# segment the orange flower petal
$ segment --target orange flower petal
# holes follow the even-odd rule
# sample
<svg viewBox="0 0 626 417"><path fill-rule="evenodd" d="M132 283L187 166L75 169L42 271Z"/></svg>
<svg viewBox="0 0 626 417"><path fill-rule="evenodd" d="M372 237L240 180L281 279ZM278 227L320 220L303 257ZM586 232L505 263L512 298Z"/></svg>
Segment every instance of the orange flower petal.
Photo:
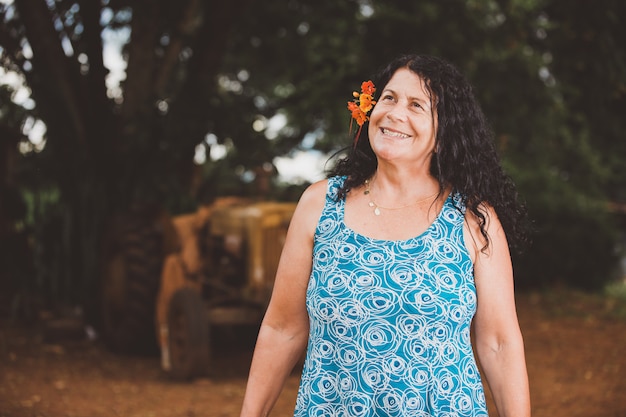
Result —
<svg viewBox="0 0 626 417"><path fill-rule="evenodd" d="M362 83L361 88L362 93L372 95L375 91L376 90L374 85L372 81L370 80Z"/></svg>

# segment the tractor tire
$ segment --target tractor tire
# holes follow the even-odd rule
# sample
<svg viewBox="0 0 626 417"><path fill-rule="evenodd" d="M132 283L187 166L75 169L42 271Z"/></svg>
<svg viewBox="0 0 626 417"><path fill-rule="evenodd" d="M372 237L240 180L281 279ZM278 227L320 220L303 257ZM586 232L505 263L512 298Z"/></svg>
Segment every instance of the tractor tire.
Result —
<svg viewBox="0 0 626 417"><path fill-rule="evenodd" d="M144 211L137 211L118 219L112 231L112 237L107 241L108 249L104 266L104 275L102 281L102 335L105 343L114 353L148 355L157 354L158 350L154 322L157 295L160 283L160 276L164 256L163 251L162 233L156 220L156 216Z"/></svg>
<svg viewBox="0 0 626 417"><path fill-rule="evenodd" d="M210 362L210 351L209 324L206 307L199 291L189 287L184 287L177 290L173 295L170 301L167 317L168 329L168 348L170 359L170 365L169 374L172 379L182 381L204 376L208 374Z"/></svg>

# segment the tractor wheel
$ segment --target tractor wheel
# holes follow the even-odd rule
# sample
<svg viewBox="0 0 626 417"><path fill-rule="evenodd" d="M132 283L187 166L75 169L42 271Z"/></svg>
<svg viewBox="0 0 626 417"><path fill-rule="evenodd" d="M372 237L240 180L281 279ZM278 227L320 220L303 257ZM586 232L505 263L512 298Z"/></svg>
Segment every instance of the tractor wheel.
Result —
<svg viewBox="0 0 626 417"><path fill-rule="evenodd" d="M170 301L167 317L168 329L168 347L170 358L170 368L169 373L172 378L178 380L187 380L197 377L204 376L208 373L210 357L209 325L206 308L200 293L193 288L183 287L176 291Z"/></svg>
<svg viewBox="0 0 626 417"><path fill-rule="evenodd" d="M131 354L156 354L158 350L154 324L155 308L163 259L162 234L155 216L141 211L122 217L116 224L109 239L102 283L102 332L105 343L113 352Z"/></svg>

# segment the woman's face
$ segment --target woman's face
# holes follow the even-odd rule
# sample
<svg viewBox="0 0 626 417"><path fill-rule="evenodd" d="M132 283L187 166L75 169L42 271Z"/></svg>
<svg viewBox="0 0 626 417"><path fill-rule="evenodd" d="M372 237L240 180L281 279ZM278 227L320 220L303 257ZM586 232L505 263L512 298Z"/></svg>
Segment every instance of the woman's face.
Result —
<svg viewBox="0 0 626 417"><path fill-rule="evenodd" d="M412 164L422 164L428 168L435 145L437 122L436 109L431 108L431 100L422 79L407 68L400 68L394 74L381 92L376 104L371 112L368 133L371 146L379 161L400 162L406 161Z"/></svg>

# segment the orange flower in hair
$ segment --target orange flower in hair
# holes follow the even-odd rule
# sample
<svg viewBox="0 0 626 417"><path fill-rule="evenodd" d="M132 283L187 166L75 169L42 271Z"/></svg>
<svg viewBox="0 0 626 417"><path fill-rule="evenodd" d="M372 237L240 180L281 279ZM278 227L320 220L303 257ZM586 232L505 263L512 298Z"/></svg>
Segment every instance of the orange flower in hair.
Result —
<svg viewBox="0 0 626 417"><path fill-rule="evenodd" d="M368 114L376 103L373 96L376 89L372 81L370 80L362 83L361 88L361 93L353 92L354 101L348 101L348 108L353 118L359 126L362 126L369 118Z"/></svg>
<svg viewBox="0 0 626 417"><path fill-rule="evenodd" d="M368 117L364 111L362 110L358 104L352 101L348 103L348 108L350 111L352 115L352 117L356 122L359 126L361 126L367 121Z"/></svg>
<svg viewBox="0 0 626 417"><path fill-rule="evenodd" d="M354 146L356 146L361 129L364 123L369 120L368 114L372 109L376 103L374 99L374 93L376 89L372 81L368 80L361 84L361 93L354 91L353 94L354 100L347 102L347 107L351 114L353 120L359 125L359 129L356 134L354 141ZM351 120L350 129L350 133L352 130L352 122Z"/></svg>

